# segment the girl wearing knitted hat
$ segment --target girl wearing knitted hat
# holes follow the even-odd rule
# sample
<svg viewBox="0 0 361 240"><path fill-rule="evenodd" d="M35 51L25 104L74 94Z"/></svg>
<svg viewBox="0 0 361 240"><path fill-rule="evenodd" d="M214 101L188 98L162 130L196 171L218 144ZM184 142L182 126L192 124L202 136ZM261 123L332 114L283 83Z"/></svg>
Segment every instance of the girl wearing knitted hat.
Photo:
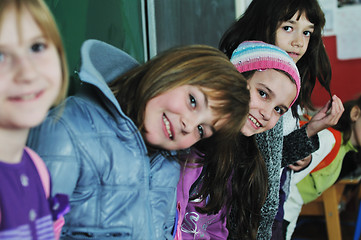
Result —
<svg viewBox="0 0 361 240"><path fill-rule="evenodd" d="M194 165L188 168L184 167L178 185L178 191L177 195L180 214L178 229L178 239L227 239L228 231L226 227L226 216L232 205L243 206L238 208L241 218L238 226L244 234L247 239L254 239L256 235L261 208L266 194L267 175L264 162L260 157L253 135L273 128L279 119L295 102L300 92L300 77L296 66L292 59L287 53L276 46L257 41L249 41L241 44L235 51L231 59L238 71L245 74L250 91L251 98L249 116L238 137L234 142L234 147L238 150L235 154L235 160L223 159L214 150L209 148L209 141L198 144L194 147L199 151L199 160L204 161L202 166Z"/></svg>
<svg viewBox="0 0 361 240"><path fill-rule="evenodd" d="M307 165L310 160L309 155L320 147L317 132L336 124L343 111L342 101L334 95L331 99L313 118L311 123L300 128L298 122L298 107L314 110L310 96L317 80L330 94L331 66L321 38L321 33L325 23L324 15L317 0L274 0L270 1L258 0L253 0L243 15L223 35L219 45L220 49L230 58L237 47L241 42L248 40L260 40L276 45L286 51L296 63L301 75L301 87L300 96L292 108L292 112L288 111L271 131L265 132L256 136L258 146L265 160L268 171L268 192L265 204L262 209L262 218L258 232L258 239L270 239L272 234L272 226L275 218L276 220L274 228L280 230L283 217L283 210L282 206L288 187L288 183L280 189L280 180L289 179L290 171L281 171L281 166L289 166L295 170L299 170ZM277 234L282 231L276 231L274 235L275 240L284 238ZM233 239L238 239L235 229L230 231L230 235L235 234ZM298 166L290 165L296 162ZM298 160L304 158L308 161Z"/></svg>

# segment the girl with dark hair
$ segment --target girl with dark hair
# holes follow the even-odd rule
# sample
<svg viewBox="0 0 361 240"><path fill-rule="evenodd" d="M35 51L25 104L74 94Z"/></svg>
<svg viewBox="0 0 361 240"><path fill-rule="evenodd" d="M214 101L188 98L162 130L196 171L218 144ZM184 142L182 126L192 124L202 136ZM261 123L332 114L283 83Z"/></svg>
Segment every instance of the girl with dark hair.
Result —
<svg viewBox="0 0 361 240"><path fill-rule="evenodd" d="M297 67L290 56L284 51L276 46L258 41L247 41L240 44L233 54L231 60L239 72L246 76L251 95L248 117L238 137L227 142L214 142L212 137L204 142L196 143L195 148L200 152L198 158L203 161L201 167L194 164L184 167L178 187L178 198L180 213L178 239L227 239L228 231L226 227L226 216L233 205L241 206L237 210L237 217L234 222L242 235L240 239L256 239L261 209L267 192L267 174L264 162L260 156L253 135L273 128L281 116L290 108L297 98L300 88L300 79ZM232 158L222 160L222 156L216 153L217 147L227 144L232 151Z"/></svg>
<svg viewBox="0 0 361 240"><path fill-rule="evenodd" d="M357 158L345 158L346 154L350 152L359 152L355 155L360 157L361 137L361 96L356 99L345 102L344 106L345 110L337 124L331 128L326 129L320 132L320 149L312 154L312 163L305 170L294 174L290 186L290 194L284 205L285 212L284 219L284 223L286 231L286 239L290 239L294 231L298 217L303 205L312 201L319 197L322 193L336 182L341 174L347 175L346 170L350 173L351 168L345 166L350 165L355 165L353 160ZM356 161L360 164L360 158Z"/></svg>
<svg viewBox="0 0 361 240"><path fill-rule="evenodd" d="M288 190L288 184L279 181L289 179L291 172L287 168L281 171L281 167L289 166L294 170L299 170L307 166L311 159L310 154L318 149L318 141L317 132L336 124L343 111L342 102L338 97L332 96L330 101L322 108L313 120L313 124L308 124L301 128L299 127L298 108L314 109L311 100L311 94L317 79L330 95L331 67L322 39L322 30L325 24L325 16L316 0L253 0L244 13L224 34L219 44L219 48L229 57L241 42L248 40L259 40L274 44L287 52L297 64L301 78L301 89L299 98L292 107L292 111L286 113L272 130L256 135L258 146L265 160L268 171L268 194L262 210L262 218L258 235L258 239L270 239L272 234L272 225L274 225L274 239L280 239L283 214L283 203ZM230 219L230 228L234 225ZM234 235L231 230L230 236Z"/></svg>

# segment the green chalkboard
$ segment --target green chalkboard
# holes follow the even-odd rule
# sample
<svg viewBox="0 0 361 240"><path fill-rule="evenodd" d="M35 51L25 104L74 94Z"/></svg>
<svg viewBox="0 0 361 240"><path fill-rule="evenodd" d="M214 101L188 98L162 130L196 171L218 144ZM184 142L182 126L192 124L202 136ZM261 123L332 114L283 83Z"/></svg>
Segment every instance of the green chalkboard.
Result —
<svg viewBox="0 0 361 240"><path fill-rule="evenodd" d="M70 79L69 95L72 95L79 88L79 82L73 73L79 69L80 63L80 47L84 40L89 39L96 39L104 41L117 47L127 52L140 62L144 63L144 50L142 20L142 11L141 0L45 0L53 14L56 20L63 38L64 43L67 54L68 63L70 72Z"/></svg>

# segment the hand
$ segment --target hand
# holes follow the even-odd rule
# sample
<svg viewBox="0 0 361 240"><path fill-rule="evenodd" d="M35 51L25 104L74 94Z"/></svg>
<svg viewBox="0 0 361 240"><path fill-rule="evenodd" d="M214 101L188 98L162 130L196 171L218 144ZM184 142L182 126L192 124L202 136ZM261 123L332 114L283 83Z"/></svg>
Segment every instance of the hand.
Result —
<svg viewBox="0 0 361 240"><path fill-rule="evenodd" d="M297 161L295 163L288 166L289 168L295 171L299 171L308 166L311 161L312 157L312 155L310 155L305 158Z"/></svg>
<svg viewBox="0 0 361 240"><path fill-rule="evenodd" d="M332 96L332 104L330 100L325 106L323 106L321 110L312 117L309 123L306 128L307 136L310 137L316 134L320 131L336 124L341 116L344 110L343 104L340 98L339 98L336 95ZM330 106L328 105L333 104Z"/></svg>

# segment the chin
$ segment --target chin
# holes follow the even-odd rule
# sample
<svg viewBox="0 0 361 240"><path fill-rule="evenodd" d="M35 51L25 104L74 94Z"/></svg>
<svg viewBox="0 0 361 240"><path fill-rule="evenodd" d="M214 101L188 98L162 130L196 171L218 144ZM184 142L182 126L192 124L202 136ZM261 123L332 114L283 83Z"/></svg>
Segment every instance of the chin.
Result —
<svg viewBox="0 0 361 240"><path fill-rule="evenodd" d="M241 132L243 135L249 137L255 134L257 133L251 131L247 131L247 129L242 129Z"/></svg>

